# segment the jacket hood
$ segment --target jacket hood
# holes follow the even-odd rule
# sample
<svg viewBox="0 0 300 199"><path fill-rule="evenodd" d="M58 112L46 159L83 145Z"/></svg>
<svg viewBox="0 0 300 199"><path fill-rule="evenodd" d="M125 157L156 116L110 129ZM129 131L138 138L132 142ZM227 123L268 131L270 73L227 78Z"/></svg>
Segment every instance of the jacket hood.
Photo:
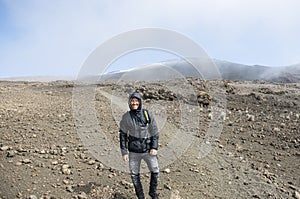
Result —
<svg viewBox="0 0 300 199"><path fill-rule="evenodd" d="M138 99L139 103L139 107L138 107L137 111L140 111L142 108L142 102L141 95L139 93L135 92L131 94L130 94L129 98L128 103L130 110L132 110L130 104L131 99L134 98Z"/></svg>

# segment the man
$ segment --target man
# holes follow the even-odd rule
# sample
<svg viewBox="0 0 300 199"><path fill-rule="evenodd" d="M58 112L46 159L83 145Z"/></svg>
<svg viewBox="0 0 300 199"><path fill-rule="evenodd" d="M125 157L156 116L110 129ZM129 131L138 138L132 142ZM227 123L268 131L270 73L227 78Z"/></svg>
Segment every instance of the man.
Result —
<svg viewBox="0 0 300 199"><path fill-rule="evenodd" d="M143 199L145 198L142 185L140 179L140 165L142 159L146 162L151 174L149 191L149 195L153 199L158 199L157 188L159 172L158 161L157 157L158 143L158 138L159 138L157 125L155 120L151 112L142 108L142 102L141 97L139 93L133 93L129 96L129 100L128 102L130 110L123 115L120 124L119 136L120 140L120 145L123 161L129 161L129 167L132 180L135 190L136 194L139 199Z"/></svg>

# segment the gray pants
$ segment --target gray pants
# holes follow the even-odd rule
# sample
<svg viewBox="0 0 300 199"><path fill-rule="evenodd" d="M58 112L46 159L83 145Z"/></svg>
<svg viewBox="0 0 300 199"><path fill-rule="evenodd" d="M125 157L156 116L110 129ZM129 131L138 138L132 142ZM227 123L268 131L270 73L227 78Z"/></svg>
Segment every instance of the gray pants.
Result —
<svg viewBox="0 0 300 199"><path fill-rule="evenodd" d="M146 163L150 171L151 172L155 173L159 173L158 161L157 156L150 155L150 153L149 152L143 153L136 153L130 152L129 155L129 165L130 173L136 175L140 173L140 167L142 158Z"/></svg>

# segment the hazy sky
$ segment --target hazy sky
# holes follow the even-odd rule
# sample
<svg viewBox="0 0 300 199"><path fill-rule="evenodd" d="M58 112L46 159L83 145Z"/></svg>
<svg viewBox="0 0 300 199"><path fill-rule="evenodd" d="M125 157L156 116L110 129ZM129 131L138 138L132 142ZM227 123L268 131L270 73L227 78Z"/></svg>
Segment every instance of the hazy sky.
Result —
<svg viewBox="0 0 300 199"><path fill-rule="evenodd" d="M300 63L300 0L162 0L65 0L0 0L0 77L47 75L64 76L77 76L81 66L93 50L112 37L121 33L135 29L149 27L154 27L172 30L183 34L199 44L207 53L210 57L233 62L252 65L256 64L270 66L279 66ZM116 65L130 66L162 61L173 57L167 53L144 51L131 54L120 59Z"/></svg>

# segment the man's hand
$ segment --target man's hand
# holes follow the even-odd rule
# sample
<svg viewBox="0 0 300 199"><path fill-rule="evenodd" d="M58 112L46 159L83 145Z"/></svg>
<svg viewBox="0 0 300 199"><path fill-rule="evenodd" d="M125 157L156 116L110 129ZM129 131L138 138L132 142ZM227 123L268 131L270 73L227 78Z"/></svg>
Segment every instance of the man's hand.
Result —
<svg viewBox="0 0 300 199"><path fill-rule="evenodd" d="M128 155L129 154L126 154L122 156L123 161L127 162L129 160Z"/></svg>
<svg viewBox="0 0 300 199"><path fill-rule="evenodd" d="M157 155L157 150L155 149L151 149L150 151L150 155L154 155L153 156Z"/></svg>

